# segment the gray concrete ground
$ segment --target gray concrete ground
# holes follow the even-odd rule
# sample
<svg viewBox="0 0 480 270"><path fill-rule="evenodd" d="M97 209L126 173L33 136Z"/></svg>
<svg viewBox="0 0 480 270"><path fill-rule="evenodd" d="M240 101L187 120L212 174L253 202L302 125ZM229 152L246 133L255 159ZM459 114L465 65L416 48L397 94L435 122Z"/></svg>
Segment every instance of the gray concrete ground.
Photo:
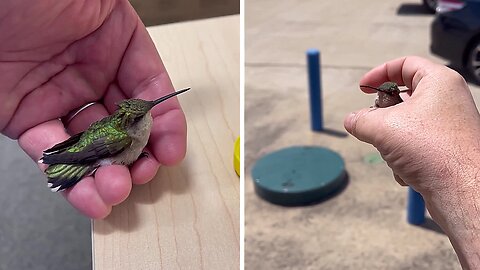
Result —
<svg viewBox="0 0 480 270"><path fill-rule="evenodd" d="M51 193L46 186L46 180L31 159L24 154L15 142L0 135L0 228L0 270L23 269L76 270L92 268L90 220L82 216L74 209L58 194ZM137 1L133 0L132 3L146 25L153 25L162 23L217 16L238 13L238 1L213 1L209 2L199 1L170 1L148 0ZM194 13L189 7L189 2L195 2L198 6Z"/></svg>
<svg viewBox="0 0 480 270"><path fill-rule="evenodd" d="M46 180L35 164L18 146L16 142L0 135L0 177L1 181L0 188L0 269L79 269L91 269L91 243L90 220L79 215L76 210L69 206L61 195L50 192L46 185Z"/></svg>
<svg viewBox="0 0 480 270"><path fill-rule="evenodd" d="M459 263L448 239L430 219L423 227L407 225L405 209L407 189L396 184L386 163L370 164L364 161L370 155L375 155L376 149L349 136L344 137L310 132L305 51L312 46L321 49L325 125L328 129L343 132L343 118L351 111L372 105L375 97L362 94L358 88L359 78L371 68L393 58L408 55L419 55L441 63L445 62L429 54L429 29L433 16L423 12L420 0L413 2L373 0L369 1L261 0L246 0L246 21L245 160L246 173L245 186L246 223L245 258L246 269L460 269ZM322 203L306 207L282 207L273 205L257 197L253 190L250 171L255 161L264 154L292 145L314 145L325 146L339 153L345 159L350 184L340 194ZM480 89L472 85L472 91L478 103Z"/></svg>

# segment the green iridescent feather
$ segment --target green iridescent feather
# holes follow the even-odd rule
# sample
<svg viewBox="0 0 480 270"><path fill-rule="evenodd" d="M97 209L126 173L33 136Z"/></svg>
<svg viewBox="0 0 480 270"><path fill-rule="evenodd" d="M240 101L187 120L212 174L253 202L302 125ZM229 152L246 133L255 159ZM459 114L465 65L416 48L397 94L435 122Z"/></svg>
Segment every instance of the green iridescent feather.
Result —
<svg viewBox="0 0 480 270"><path fill-rule="evenodd" d="M121 128L122 122L122 118L115 114L92 124L85 132L73 136L68 140L63 142L45 151L42 162L50 165L45 172L49 180L49 187L53 190L60 187L64 189L74 185L82 178L94 172L99 166L98 162L103 158L110 157L119 153L128 147L132 141L127 132Z"/></svg>
<svg viewBox="0 0 480 270"><path fill-rule="evenodd" d="M131 144L132 141L127 132L121 128L122 119L115 114L92 124L85 132L79 135L72 136L72 138L45 151L42 162L46 164L90 164L95 162L102 158L109 157L122 151Z"/></svg>

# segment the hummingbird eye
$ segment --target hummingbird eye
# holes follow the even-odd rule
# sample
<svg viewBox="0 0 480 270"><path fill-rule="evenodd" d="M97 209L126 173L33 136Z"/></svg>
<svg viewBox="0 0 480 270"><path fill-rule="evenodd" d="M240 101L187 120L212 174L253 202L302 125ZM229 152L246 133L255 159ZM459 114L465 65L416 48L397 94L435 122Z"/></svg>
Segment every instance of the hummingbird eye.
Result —
<svg viewBox="0 0 480 270"><path fill-rule="evenodd" d="M137 122L141 120L143 116L144 115L136 115L134 118L134 122Z"/></svg>

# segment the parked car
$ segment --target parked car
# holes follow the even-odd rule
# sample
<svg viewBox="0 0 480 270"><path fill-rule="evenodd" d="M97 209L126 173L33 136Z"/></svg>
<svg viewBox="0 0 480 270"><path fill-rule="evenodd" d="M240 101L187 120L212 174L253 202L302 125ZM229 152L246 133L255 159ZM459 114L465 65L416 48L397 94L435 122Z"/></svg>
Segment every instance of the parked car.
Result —
<svg viewBox="0 0 480 270"><path fill-rule="evenodd" d="M480 85L480 0L439 0L438 3L436 16L431 26L431 52L450 61L452 65L463 68L471 75L471 79Z"/></svg>

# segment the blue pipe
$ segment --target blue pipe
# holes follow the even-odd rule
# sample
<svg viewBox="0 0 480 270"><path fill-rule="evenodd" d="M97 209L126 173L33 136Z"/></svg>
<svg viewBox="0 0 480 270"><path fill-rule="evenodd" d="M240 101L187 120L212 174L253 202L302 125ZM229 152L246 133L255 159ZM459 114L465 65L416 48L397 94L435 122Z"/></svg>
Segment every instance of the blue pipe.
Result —
<svg viewBox="0 0 480 270"><path fill-rule="evenodd" d="M310 101L311 123L311 127L313 131L323 131L323 124L322 105L321 84L320 61L320 54L319 50L315 49L307 49L307 54L309 85Z"/></svg>
<svg viewBox="0 0 480 270"><path fill-rule="evenodd" d="M409 186L408 195L407 216L407 221L411 224L415 225L419 225L425 222L425 204L422 196L412 188L410 187Z"/></svg>

